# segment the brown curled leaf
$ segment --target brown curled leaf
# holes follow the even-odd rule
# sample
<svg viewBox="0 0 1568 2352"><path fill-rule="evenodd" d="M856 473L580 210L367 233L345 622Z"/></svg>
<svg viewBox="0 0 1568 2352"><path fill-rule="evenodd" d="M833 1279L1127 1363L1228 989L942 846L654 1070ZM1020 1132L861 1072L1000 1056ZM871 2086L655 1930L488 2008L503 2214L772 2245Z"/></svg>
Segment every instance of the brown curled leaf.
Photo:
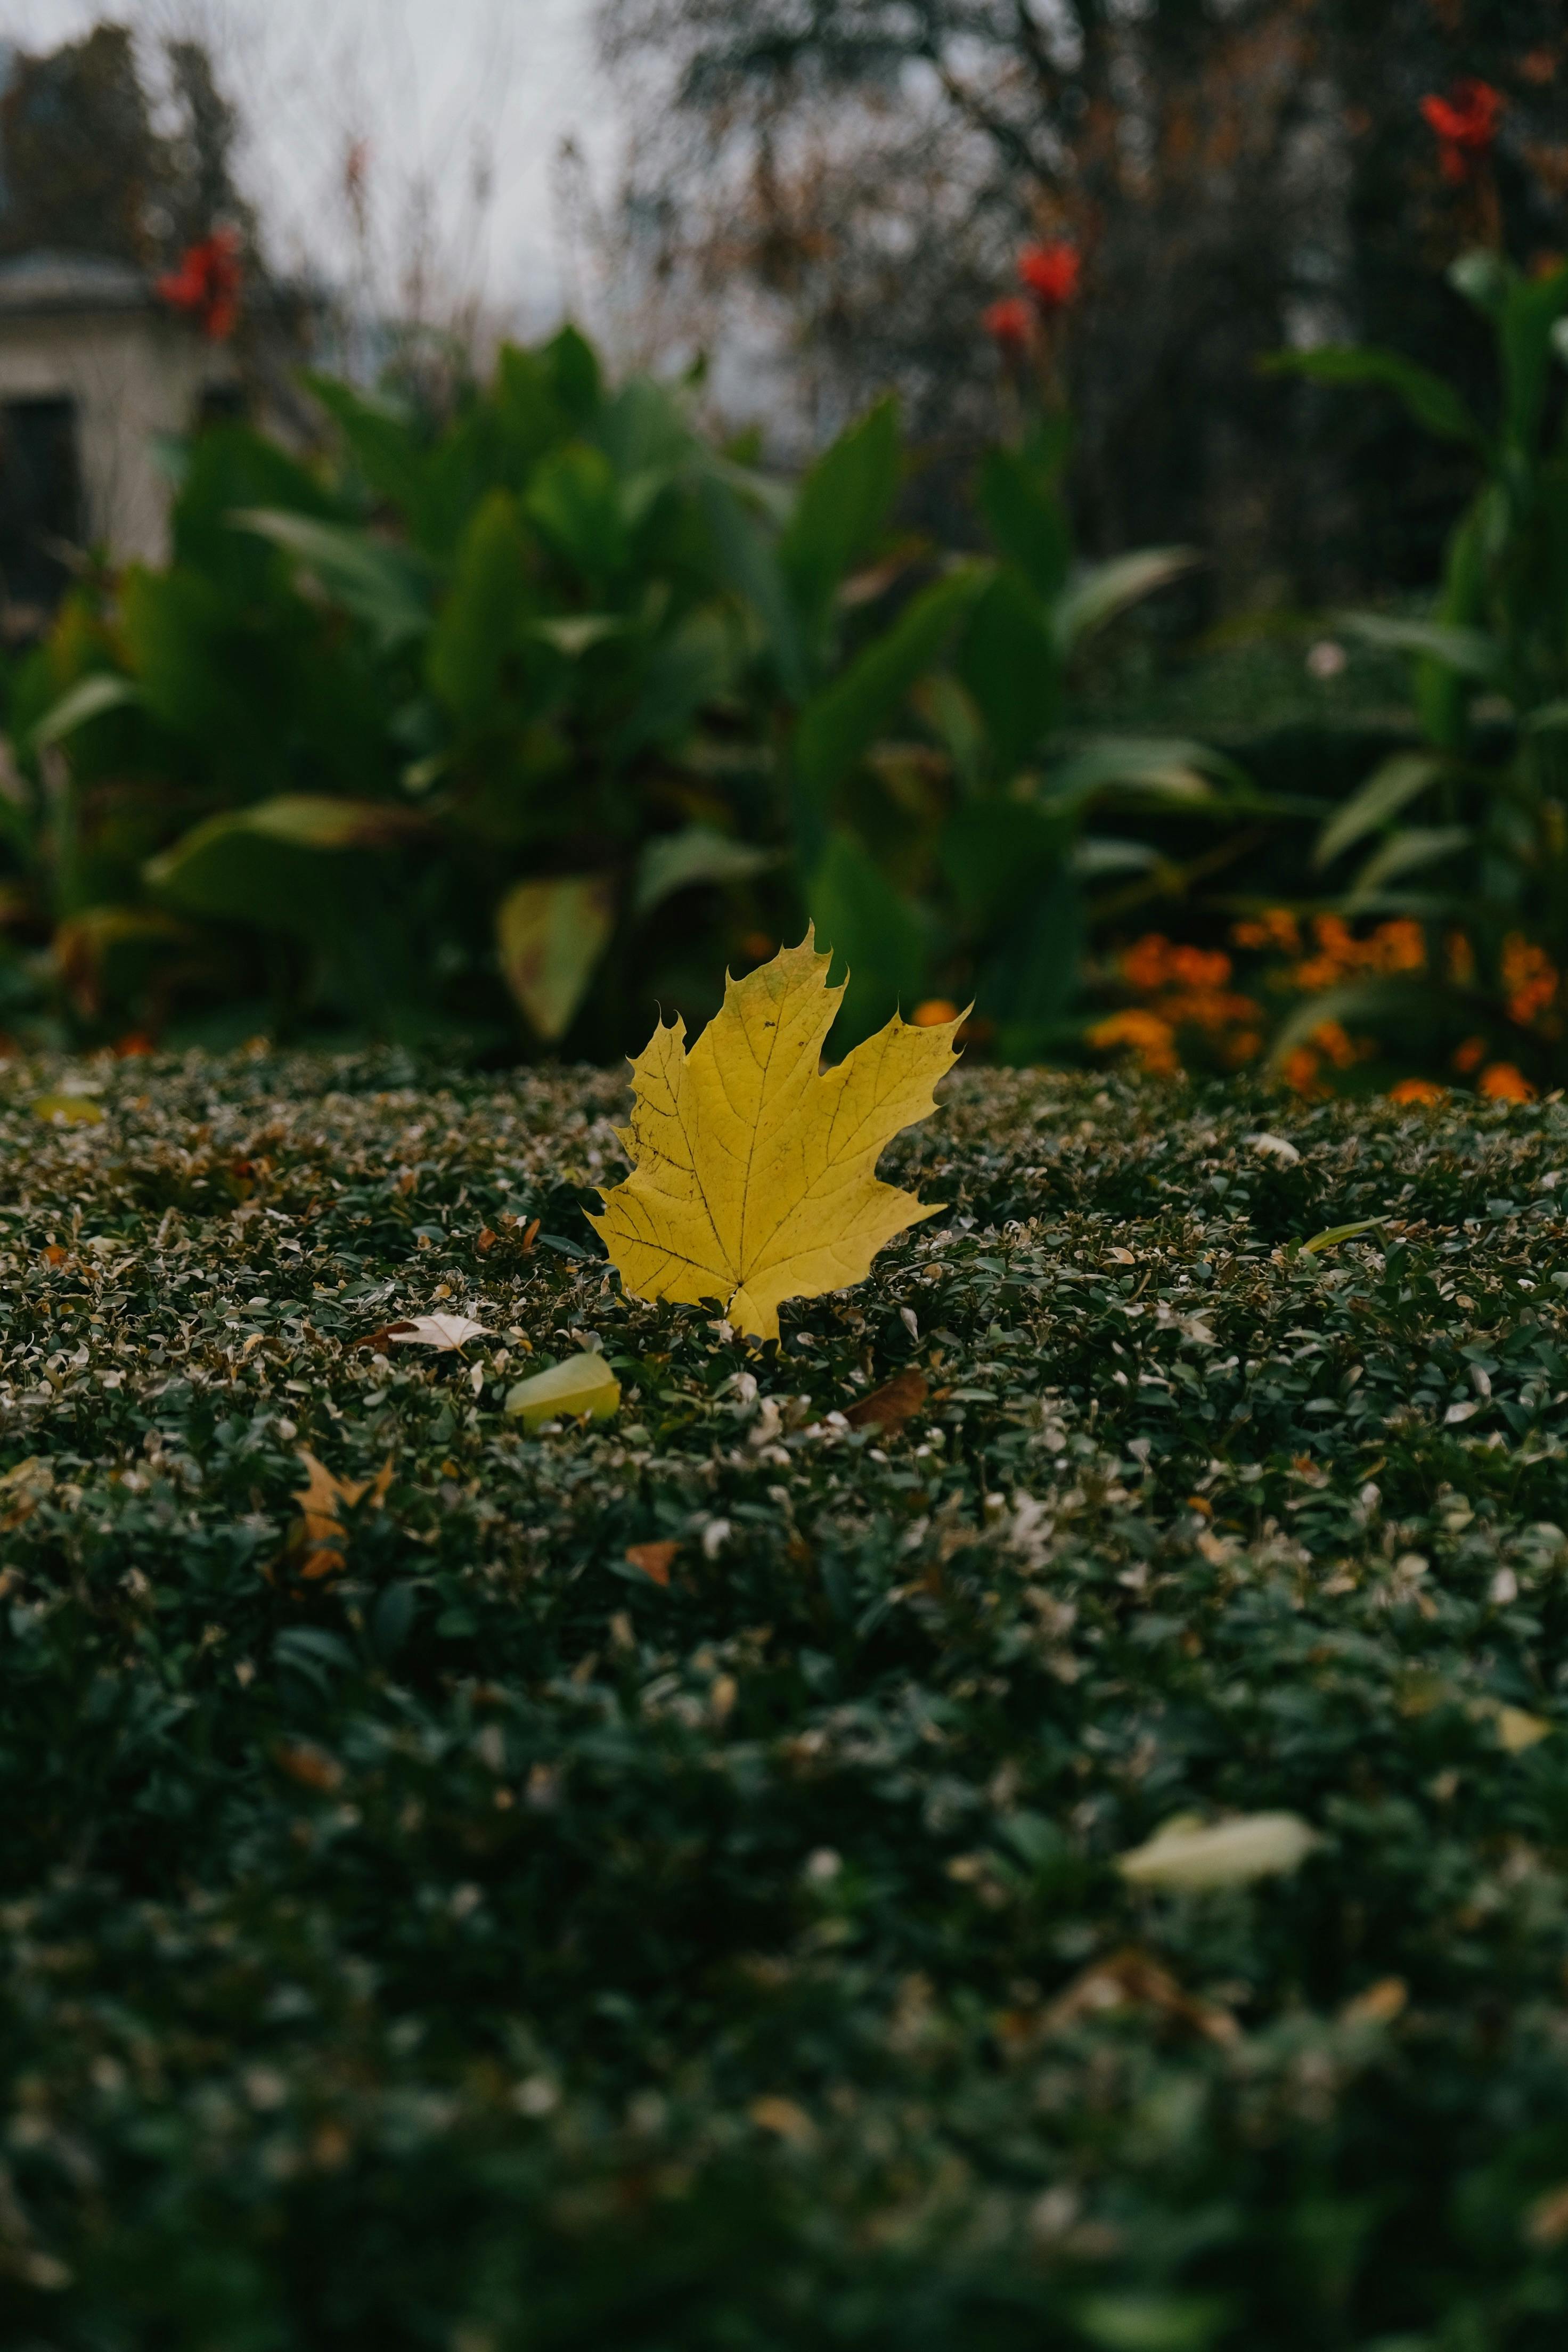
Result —
<svg viewBox="0 0 1568 2352"><path fill-rule="evenodd" d="M894 1431L922 1409L928 1399L929 1385L924 1374L909 1368L847 1409L844 1416L850 1428L879 1426Z"/></svg>

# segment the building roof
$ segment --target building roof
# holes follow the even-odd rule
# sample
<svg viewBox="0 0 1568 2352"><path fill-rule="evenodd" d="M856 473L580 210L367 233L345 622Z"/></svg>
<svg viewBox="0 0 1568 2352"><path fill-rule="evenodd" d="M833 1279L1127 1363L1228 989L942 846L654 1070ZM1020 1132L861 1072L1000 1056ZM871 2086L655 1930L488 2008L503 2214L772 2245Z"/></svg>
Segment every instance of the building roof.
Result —
<svg viewBox="0 0 1568 2352"><path fill-rule="evenodd" d="M38 250L0 263L0 316L127 311L149 308L154 300L153 283L148 275L121 260L101 256Z"/></svg>

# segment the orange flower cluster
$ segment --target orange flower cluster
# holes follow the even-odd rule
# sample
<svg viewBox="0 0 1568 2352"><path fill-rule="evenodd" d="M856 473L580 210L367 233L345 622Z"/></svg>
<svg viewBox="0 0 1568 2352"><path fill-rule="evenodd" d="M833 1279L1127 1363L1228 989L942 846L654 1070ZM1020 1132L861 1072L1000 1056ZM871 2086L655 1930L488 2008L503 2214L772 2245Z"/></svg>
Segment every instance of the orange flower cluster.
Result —
<svg viewBox="0 0 1568 2352"><path fill-rule="evenodd" d="M1500 961L1500 971L1510 1017L1521 1026L1529 1026L1554 1004L1559 986L1559 973L1552 960L1542 948L1515 933L1504 940Z"/></svg>
<svg viewBox="0 0 1568 2352"><path fill-rule="evenodd" d="M1235 992L1232 957L1222 950L1184 945L1153 932L1134 942L1119 958L1119 976L1142 1003L1106 1017L1088 1033L1095 1047L1129 1049L1146 1070L1169 1075L1180 1072L1180 1033L1196 1032L1229 1067L1252 1060L1262 1051L1263 1011L1253 998ZM1326 912L1303 919L1286 908L1268 908L1232 925L1232 945L1268 959L1268 985L1313 997L1353 977L1420 974L1428 969L1428 935L1412 918L1388 919L1359 937L1341 916ZM1558 968L1543 948L1516 932L1502 941L1499 974L1509 1017L1519 1026L1549 1037L1561 1035L1568 1000ZM1377 1052L1373 1039L1351 1036L1339 1022L1324 1021L1284 1059L1280 1074L1286 1086L1306 1097L1331 1094L1335 1077ZM1489 1100L1531 1100L1536 1089L1514 1062L1488 1059L1496 1048L1479 1034L1463 1041L1453 1052L1452 1067ZM1466 934L1455 929L1442 941L1441 962L1447 978L1462 988L1475 983L1476 953ZM1411 1076L1390 1088L1390 1099L1407 1104L1440 1102L1448 1090L1434 1079Z"/></svg>
<svg viewBox="0 0 1568 2352"><path fill-rule="evenodd" d="M1396 918L1378 925L1365 939L1357 939L1342 918L1330 913L1314 916L1311 927L1316 950L1304 956L1290 971L1290 984L1303 993L1318 993L1354 974L1388 974L1423 971L1426 961L1426 940L1420 924L1408 918Z"/></svg>
<svg viewBox="0 0 1568 2352"><path fill-rule="evenodd" d="M1298 1047L1284 1059L1280 1075L1286 1086L1295 1092L1310 1097L1325 1096L1331 1090L1323 1078L1324 1063L1342 1072L1375 1050L1371 1039L1352 1039L1340 1023L1327 1020L1313 1030L1309 1043Z"/></svg>
<svg viewBox="0 0 1568 2352"><path fill-rule="evenodd" d="M1201 1032L1231 1067L1254 1058L1261 1048L1261 1008L1255 1000L1231 990L1232 960L1226 953L1171 941L1162 934L1146 934L1120 957L1120 976L1134 992L1151 1002L1110 1015L1089 1031L1089 1042L1101 1051L1121 1046L1132 1050L1146 1071L1173 1076L1182 1067L1175 1040L1183 1029Z"/></svg>

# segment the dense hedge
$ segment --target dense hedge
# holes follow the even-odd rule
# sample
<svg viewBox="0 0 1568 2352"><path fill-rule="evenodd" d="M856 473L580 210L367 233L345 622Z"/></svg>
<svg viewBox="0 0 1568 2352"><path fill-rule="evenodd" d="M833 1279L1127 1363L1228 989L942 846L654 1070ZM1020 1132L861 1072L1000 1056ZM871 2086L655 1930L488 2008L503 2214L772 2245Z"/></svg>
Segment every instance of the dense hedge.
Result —
<svg viewBox="0 0 1568 2352"><path fill-rule="evenodd" d="M583 1189L616 1165L614 1076L423 1086L406 1066L253 1055L108 1073L90 1124L40 1121L32 1104L59 1076L10 1067L0 1126L4 1307L0 1773L5 2141L0 2187L0 2324L35 2352L360 2347L656 2352L833 2346L1123 2352L1547 2352L1568 2326L1568 1284L1557 1174L1568 1171L1568 1108L1296 1108L1039 1076L961 1076L944 1112L894 1155L944 1211L854 1292L788 1312L783 1349L751 1357L707 1316L624 1302L595 1255ZM1136 1894L1111 1864L1172 1814L1294 1808L1323 1841L1295 1875L1204 1896ZM619 1423L522 1438L499 1410L526 1349L556 1354L596 1332L627 1389ZM394 1475L353 1517L342 1579L304 1581L290 1538L303 1444L344 1476ZM469 1310L496 1334L468 1358L353 1345L401 1311ZM825 1418L911 1363L932 1380L930 1411L896 1435ZM668 1590L626 1562L630 1544L679 1540ZM1380 1229L1313 1256L1292 1243L1374 1215ZM1505 1706L1554 1726L1516 1753Z"/></svg>

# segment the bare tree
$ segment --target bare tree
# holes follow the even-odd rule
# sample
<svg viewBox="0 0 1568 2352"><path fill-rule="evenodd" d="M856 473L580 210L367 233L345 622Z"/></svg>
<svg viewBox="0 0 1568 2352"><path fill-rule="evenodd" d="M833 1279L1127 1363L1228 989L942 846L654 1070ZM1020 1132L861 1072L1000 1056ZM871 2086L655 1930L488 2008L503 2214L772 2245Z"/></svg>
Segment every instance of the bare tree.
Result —
<svg viewBox="0 0 1568 2352"><path fill-rule="evenodd" d="M982 300L1006 287L1014 248L1025 235L1069 236L1084 251L1086 292L1067 353L1081 436L1076 477L1081 527L1102 548L1146 538L1201 538L1229 601L1280 562L1310 589L1337 583L1369 556L1352 488L1374 476L1373 534L1394 508L1436 517L1452 490L1447 476L1421 476L1384 431L1257 374L1255 359L1282 343L1376 329L1445 355L1461 329L1429 284L1432 265L1458 231L1417 101L1461 71L1488 71L1509 90L1513 211L1523 241L1562 239L1563 208L1529 152L1550 136L1553 82L1568 54L1557 0L1474 0L1468 10L1416 0L603 0L602 37L640 117L622 226L648 305L719 320L756 307L770 320L793 422L806 430L888 382L901 387L918 429L939 446L961 445L995 414L995 364L976 328Z"/></svg>

